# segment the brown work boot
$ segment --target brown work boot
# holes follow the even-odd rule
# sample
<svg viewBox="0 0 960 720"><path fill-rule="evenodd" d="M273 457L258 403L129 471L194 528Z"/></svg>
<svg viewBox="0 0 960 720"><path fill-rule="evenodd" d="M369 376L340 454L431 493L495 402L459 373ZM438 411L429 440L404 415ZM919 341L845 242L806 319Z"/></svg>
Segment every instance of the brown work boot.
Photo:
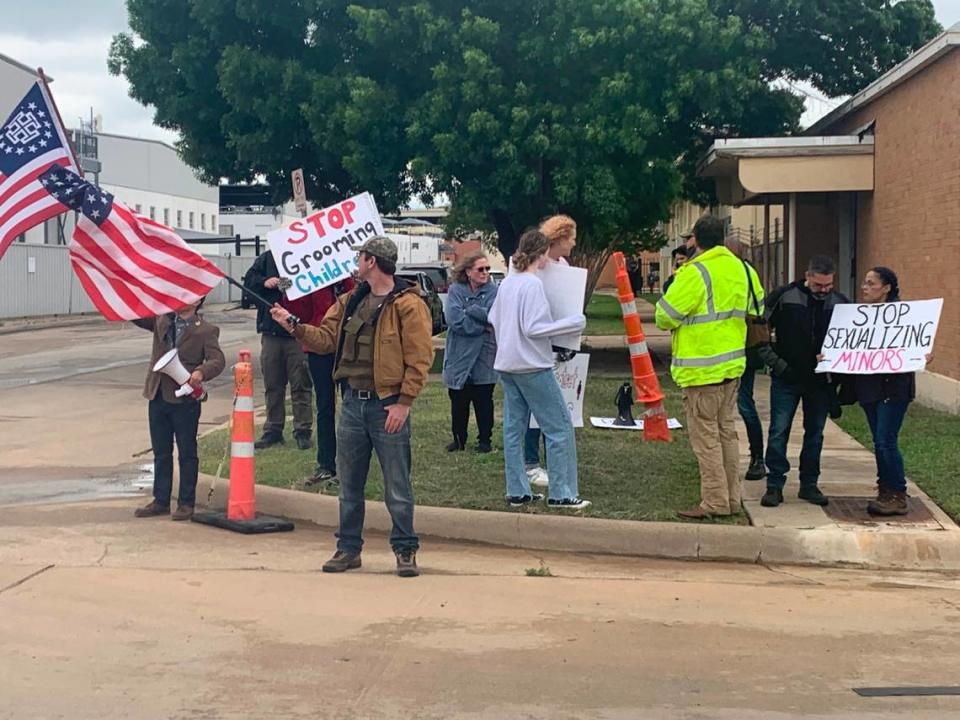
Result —
<svg viewBox="0 0 960 720"><path fill-rule="evenodd" d="M191 519L194 513L194 505L178 504L177 509L171 514L171 520L176 521L183 521Z"/></svg>
<svg viewBox="0 0 960 720"><path fill-rule="evenodd" d="M354 554L343 551L337 550L331 559L326 562L322 567L322 571L326 573L338 573L353 569L361 568L361 557L359 553Z"/></svg>
<svg viewBox="0 0 960 720"><path fill-rule="evenodd" d="M170 514L170 509L169 505L163 505L154 500L146 505L135 510L135 517L142 518L166 515Z"/></svg>
<svg viewBox="0 0 960 720"><path fill-rule="evenodd" d="M895 516L908 514L907 496L906 492L881 489L878 494L878 498L869 502L867 506L868 513L872 515L883 516Z"/></svg>
<svg viewBox="0 0 960 720"><path fill-rule="evenodd" d="M729 515L731 513L714 513L704 509L699 505L698 505L686 510L677 511L677 515L685 519L698 520L709 520L715 517L724 517Z"/></svg>

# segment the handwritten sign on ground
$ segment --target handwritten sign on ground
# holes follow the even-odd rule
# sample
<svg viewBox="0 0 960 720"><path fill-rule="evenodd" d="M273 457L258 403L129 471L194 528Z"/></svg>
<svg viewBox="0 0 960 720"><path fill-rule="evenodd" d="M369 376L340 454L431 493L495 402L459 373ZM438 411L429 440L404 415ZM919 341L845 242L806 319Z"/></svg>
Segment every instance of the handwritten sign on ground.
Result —
<svg viewBox="0 0 960 720"><path fill-rule="evenodd" d="M561 389L564 401L567 406L574 427L584 427L583 406L589 361L589 354L579 353L569 361L557 363L554 368L554 372ZM531 414L530 427L535 428L539 427L534 414Z"/></svg>
<svg viewBox="0 0 960 720"><path fill-rule="evenodd" d="M281 276L290 280L293 284L286 292L288 299L296 299L349 277L356 268L356 250L370 237L383 234L381 219L372 196L367 192L313 213L284 227L268 233L267 240Z"/></svg>
<svg viewBox="0 0 960 720"><path fill-rule="evenodd" d="M846 304L836 306L821 352L824 358L817 366L817 373L865 374L902 373L924 370L926 364L926 355L932 351L943 303L942 299L874 304Z"/></svg>
<svg viewBox="0 0 960 720"><path fill-rule="evenodd" d="M598 428L607 429L644 430L644 419L634 419L634 426L619 426L614 424L616 418L610 417L598 417L590 416L591 425ZM667 424L669 429L682 429L682 424L675 418L668 418Z"/></svg>
<svg viewBox="0 0 960 720"><path fill-rule="evenodd" d="M550 308L552 317L556 320L583 312L587 278L587 270L583 268L573 267L558 263L548 262L539 273ZM551 341L554 346L575 350L579 350L581 346L581 332L574 332L568 334L552 337Z"/></svg>

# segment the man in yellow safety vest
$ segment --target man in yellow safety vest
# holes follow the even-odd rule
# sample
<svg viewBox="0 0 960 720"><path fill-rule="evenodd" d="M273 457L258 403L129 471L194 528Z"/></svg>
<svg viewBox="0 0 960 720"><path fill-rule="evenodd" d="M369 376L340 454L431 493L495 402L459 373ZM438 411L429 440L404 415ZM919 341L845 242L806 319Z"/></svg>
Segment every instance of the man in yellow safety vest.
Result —
<svg viewBox="0 0 960 720"><path fill-rule="evenodd" d="M747 273L741 260L724 247L724 225L718 217L706 215L698 220L693 229L694 257L677 271L674 282L656 305L656 323L659 328L672 331L672 378L682 388L688 431L701 474L701 502L693 508L678 513L682 518L699 519L736 514L741 510L738 439L735 419L738 383L746 367L746 312L748 304Z"/></svg>

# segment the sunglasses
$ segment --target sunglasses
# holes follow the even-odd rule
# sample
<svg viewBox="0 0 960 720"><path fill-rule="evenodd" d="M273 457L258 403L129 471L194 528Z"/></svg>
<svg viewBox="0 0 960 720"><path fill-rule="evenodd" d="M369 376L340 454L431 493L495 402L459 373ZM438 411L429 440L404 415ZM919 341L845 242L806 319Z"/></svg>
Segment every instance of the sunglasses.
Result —
<svg viewBox="0 0 960 720"><path fill-rule="evenodd" d="M490 272L491 268L490 266L483 266L485 267L473 268L474 271L479 272L486 273Z"/></svg>

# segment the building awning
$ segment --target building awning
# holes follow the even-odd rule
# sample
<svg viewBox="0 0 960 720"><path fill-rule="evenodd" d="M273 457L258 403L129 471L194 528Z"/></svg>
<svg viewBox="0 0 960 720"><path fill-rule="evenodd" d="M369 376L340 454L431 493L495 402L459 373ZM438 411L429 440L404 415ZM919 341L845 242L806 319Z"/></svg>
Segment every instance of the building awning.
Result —
<svg viewBox="0 0 960 720"><path fill-rule="evenodd" d="M758 196L808 192L872 191L874 187L873 135L853 136L779 137L717 140L698 165L698 175L716 178L718 199L724 204L735 205L748 204Z"/></svg>

